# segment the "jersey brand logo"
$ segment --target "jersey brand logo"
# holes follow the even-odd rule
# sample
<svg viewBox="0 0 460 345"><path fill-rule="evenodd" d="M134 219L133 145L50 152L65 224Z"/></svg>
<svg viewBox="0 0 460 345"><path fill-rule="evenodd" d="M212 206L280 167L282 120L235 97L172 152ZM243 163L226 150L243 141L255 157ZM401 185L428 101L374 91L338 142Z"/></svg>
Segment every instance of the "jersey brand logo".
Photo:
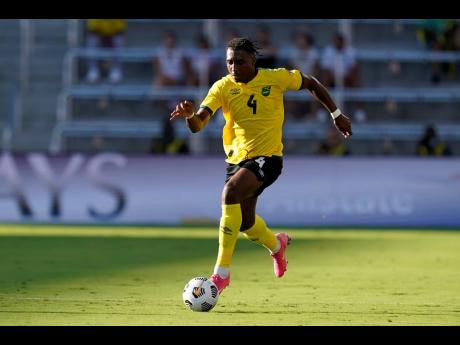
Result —
<svg viewBox="0 0 460 345"><path fill-rule="evenodd" d="M270 94L271 86L266 86L262 88L262 95L264 96L268 96Z"/></svg>
<svg viewBox="0 0 460 345"><path fill-rule="evenodd" d="M241 90L238 88L232 88L234 89L230 89L230 93L231 95L235 95L239 94Z"/></svg>

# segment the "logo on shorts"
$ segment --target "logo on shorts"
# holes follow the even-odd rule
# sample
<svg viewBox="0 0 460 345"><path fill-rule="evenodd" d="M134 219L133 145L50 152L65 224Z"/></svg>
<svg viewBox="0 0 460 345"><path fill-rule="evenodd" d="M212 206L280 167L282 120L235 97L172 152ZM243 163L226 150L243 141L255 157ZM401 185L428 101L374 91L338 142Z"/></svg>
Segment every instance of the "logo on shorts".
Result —
<svg viewBox="0 0 460 345"><path fill-rule="evenodd" d="M262 88L262 95L264 96L268 96L270 94L271 86L266 86Z"/></svg>
<svg viewBox="0 0 460 345"><path fill-rule="evenodd" d="M238 88L232 88L231 90L230 88L230 93L231 95L235 95L240 94L240 91L242 91Z"/></svg>

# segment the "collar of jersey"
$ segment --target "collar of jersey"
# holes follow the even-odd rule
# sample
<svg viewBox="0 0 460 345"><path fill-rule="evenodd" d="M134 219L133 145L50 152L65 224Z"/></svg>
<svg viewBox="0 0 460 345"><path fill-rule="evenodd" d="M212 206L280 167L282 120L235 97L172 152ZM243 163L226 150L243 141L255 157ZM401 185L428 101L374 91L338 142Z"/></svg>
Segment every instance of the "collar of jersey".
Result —
<svg viewBox="0 0 460 345"><path fill-rule="evenodd" d="M249 81L250 82L245 83L239 82L235 82L237 85L242 86L248 86L250 85L258 79L261 74L261 71L258 67L257 69L257 73L254 78Z"/></svg>

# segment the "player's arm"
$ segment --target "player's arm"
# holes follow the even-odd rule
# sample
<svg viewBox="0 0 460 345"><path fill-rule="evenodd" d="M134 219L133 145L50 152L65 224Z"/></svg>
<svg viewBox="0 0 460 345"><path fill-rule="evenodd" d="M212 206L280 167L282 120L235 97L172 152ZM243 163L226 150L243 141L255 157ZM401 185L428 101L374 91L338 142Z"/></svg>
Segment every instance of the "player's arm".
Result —
<svg viewBox="0 0 460 345"><path fill-rule="evenodd" d="M195 111L195 107L193 103L189 101L185 100L176 105L175 109L170 115L170 120L174 120L177 118L184 118L188 128L189 128L192 133L196 133L206 126L212 114L207 108L201 108L197 111Z"/></svg>
<svg viewBox="0 0 460 345"><path fill-rule="evenodd" d="M338 130L342 133L345 138L347 138L352 135L351 122L349 118L343 114L341 112L338 108L327 90L315 77L308 75L306 76L302 74L302 85L300 89L306 89L311 92L315 99L319 101L329 112L333 117L334 123Z"/></svg>

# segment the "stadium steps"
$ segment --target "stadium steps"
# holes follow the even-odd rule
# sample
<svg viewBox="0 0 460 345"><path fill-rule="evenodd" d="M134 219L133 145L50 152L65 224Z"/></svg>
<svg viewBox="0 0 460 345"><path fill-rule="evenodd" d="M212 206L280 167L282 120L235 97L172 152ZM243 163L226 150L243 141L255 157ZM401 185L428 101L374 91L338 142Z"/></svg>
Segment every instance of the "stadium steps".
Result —
<svg viewBox="0 0 460 345"><path fill-rule="evenodd" d="M388 47L392 47L394 49L415 49L419 48L419 44L416 38L416 25L411 24L409 25L381 24L359 23L355 23L353 27L353 40L355 48L373 48L388 49Z"/></svg>
<svg viewBox="0 0 460 345"><path fill-rule="evenodd" d="M23 129L19 135L14 135L12 139L12 146L16 152L22 152L33 151L40 152L46 152L48 149L50 139L48 135L37 135L37 128L32 128L30 129Z"/></svg>
<svg viewBox="0 0 460 345"><path fill-rule="evenodd" d="M155 47L161 45L163 40L163 35L165 31L170 30L174 31L177 36L177 42L179 46L184 46L186 47L195 45L197 35L202 32L202 24L200 20L193 20L181 21L179 26L177 21L159 20L145 21L135 22L129 21L125 36L126 46L138 46Z"/></svg>
<svg viewBox="0 0 460 345"><path fill-rule="evenodd" d="M29 73L29 86L24 95L24 99L21 130L15 136L14 147L20 149L33 148L39 150L46 150L49 145L49 139L56 120L56 105L58 93L62 86L63 57L67 49L67 20L57 19L40 19L33 21L33 29L34 37L30 60Z"/></svg>

